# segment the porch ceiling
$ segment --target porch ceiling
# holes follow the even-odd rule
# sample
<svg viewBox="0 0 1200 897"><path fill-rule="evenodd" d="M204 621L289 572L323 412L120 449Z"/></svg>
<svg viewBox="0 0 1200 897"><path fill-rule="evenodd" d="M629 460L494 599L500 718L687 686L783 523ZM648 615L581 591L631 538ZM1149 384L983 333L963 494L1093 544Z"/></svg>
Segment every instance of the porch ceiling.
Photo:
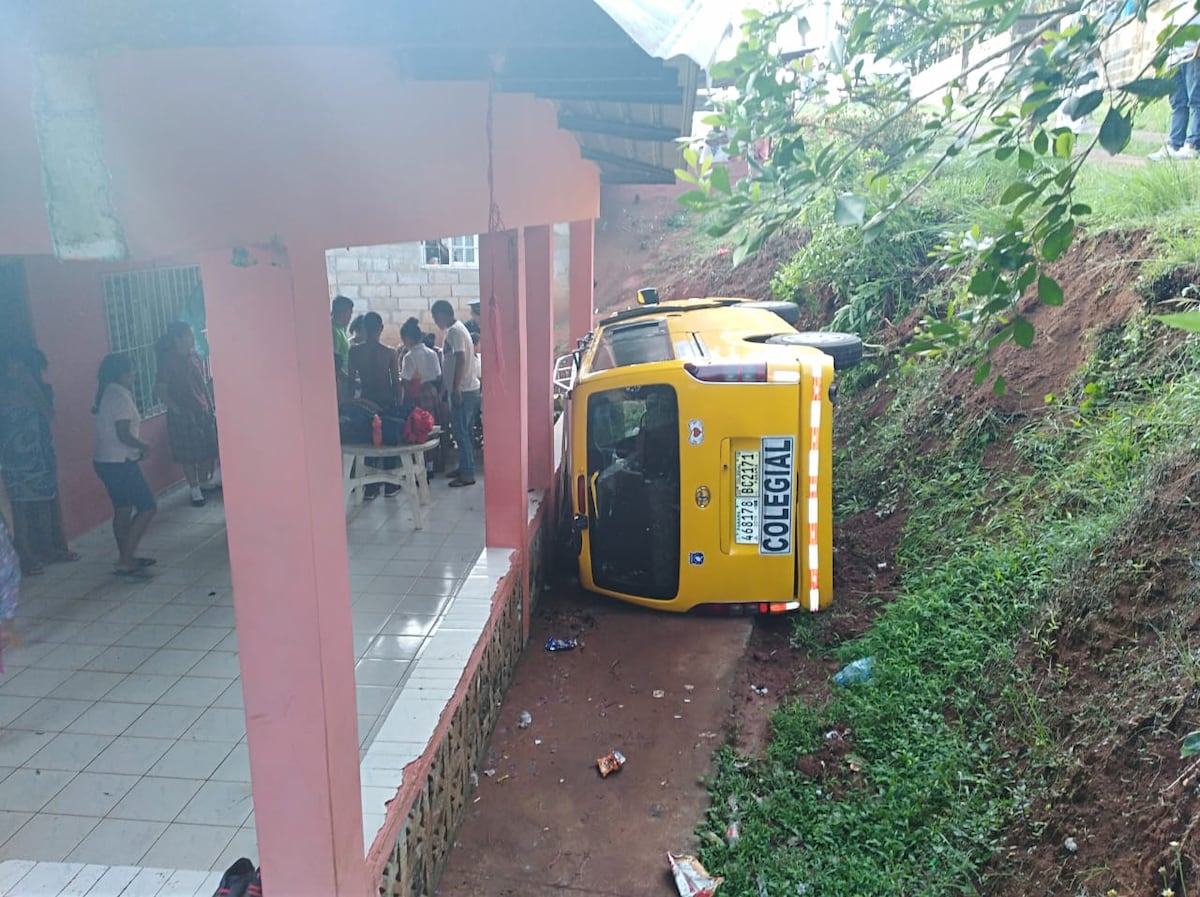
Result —
<svg viewBox="0 0 1200 897"><path fill-rule="evenodd" d="M559 127L576 135L583 157L597 163L605 183L671 183L681 154L677 138L689 134L702 68L725 33L721 0L530 0L509 4L485 0L343 0L335 5L322 0L110 0L102 5L87 0L12 0L0 6L0 46L21 46L50 52L111 48L158 49L185 47L314 46L368 46L393 48L401 75L416 81L486 81L492 79L498 92L532 94L557 104Z"/></svg>

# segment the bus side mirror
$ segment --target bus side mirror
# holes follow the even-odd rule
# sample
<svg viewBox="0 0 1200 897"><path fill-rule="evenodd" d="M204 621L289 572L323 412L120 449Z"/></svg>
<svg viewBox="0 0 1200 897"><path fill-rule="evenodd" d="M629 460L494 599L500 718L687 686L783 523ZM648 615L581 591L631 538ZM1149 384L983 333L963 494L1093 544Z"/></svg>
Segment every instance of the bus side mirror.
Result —
<svg viewBox="0 0 1200 897"><path fill-rule="evenodd" d="M656 288L641 288L637 294L637 301L639 305L656 305L660 302Z"/></svg>

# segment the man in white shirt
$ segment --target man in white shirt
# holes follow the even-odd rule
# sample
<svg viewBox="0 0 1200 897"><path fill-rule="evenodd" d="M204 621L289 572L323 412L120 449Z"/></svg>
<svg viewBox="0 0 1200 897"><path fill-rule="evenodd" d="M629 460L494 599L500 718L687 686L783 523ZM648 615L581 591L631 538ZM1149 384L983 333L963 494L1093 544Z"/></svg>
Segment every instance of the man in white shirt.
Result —
<svg viewBox="0 0 1200 897"><path fill-rule="evenodd" d="M470 334L462 322L456 320L453 307L447 300L437 300L431 308L434 322L444 334L443 350L442 383L449 402L452 434L458 447L459 467L451 475L450 487L461 487L475 484L475 461L472 440L472 424L480 408L480 379L475 375L474 349Z"/></svg>

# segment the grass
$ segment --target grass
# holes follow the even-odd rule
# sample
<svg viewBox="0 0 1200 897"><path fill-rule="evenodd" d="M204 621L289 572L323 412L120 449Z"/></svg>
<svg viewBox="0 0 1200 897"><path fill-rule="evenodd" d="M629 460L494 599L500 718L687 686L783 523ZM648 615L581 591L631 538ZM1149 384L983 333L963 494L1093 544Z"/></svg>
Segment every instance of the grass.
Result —
<svg viewBox="0 0 1200 897"><path fill-rule="evenodd" d="M986 417L962 421L953 406L938 406L932 366L892 372L897 398L880 424L856 418L852 396L841 407L847 447L839 457L839 502L843 511L898 495L908 514L897 564L906 573L902 591L863 637L836 650L842 662L872 655L875 672L870 682L839 690L821 707L792 702L775 712L772 741L762 759L740 758L727 749L719 756L702 855L710 870L726 876L728 893L740 895L939 895L976 893L982 869L1007 825L1030 800L1015 762L1021 755L1043 756L1055 746L1043 717L1045 696L1035 694L1012 662L1030 619L1083 574L1155 487L1156 472L1170 459L1195 448L1194 421L1200 413L1200 343L1192 337L1166 356L1155 348L1155 325L1140 318L1124 332L1098 344L1072 395L1059 398L1045 419L1020 431L1011 443L1031 473L996 481L978 462L989 443L1006 435L1001 422ZM854 752L829 776L815 781L797 773L796 760L819 749L834 723L851 728ZM932 457L913 456L909 436L931 423L950 434L944 452ZM720 838L737 807L741 837L729 844ZM1032 638L1052 639L1054 630L1043 622ZM798 644L809 640L798 626Z"/></svg>
<svg viewBox="0 0 1200 897"><path fill-rule="evenodd" d="M1200 164L1192 162L1168 162L1135 166L1094 163L1085 165L1080 174L1077 186L1077 200L1091 206L1094 213L1089 220L1094 226L1123 228L1148 227L1166 229L1178 224L1193 222L1200 207Z"/></svg>

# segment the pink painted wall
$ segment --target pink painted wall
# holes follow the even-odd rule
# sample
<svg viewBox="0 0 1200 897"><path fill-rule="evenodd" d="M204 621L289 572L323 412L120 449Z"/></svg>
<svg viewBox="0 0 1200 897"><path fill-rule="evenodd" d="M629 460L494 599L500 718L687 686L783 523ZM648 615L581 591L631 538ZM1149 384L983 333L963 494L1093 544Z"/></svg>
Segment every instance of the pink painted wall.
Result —
<svg viewBox="0 0 1200 897"><path fill-rule="evenodd" d="M441 234L485 232L488 228L486 86L476 82L416 82L401 79L393 54L375 49L303 47L109 52L97 62L96 86L113 195L132 257L155 258L278 238L279 242L330 247L400 242ZM575 138L557 129L554 104L523 95L498 95L495 100L494 137L497 196L507 228L594 217L600 212L598 176L594 164L581 160ZM0 123L16 150L0 150L6 181L20 181L21 194L0 199L0 254L12 251L7 240L33 218L45 229L41 199L28 188L40 183L35 157L28 152L33 136L28 72L0 98ZM15 52L8 66L29 69L29 58Z"/></svg>
<svg viewBox="0 0 1200 897"><path fill-rule="evenodd" d="M397 242L488 230L486 87L479 83L403 81L391 54L375 49L302 47L109 52L100 56L95 80L114 199L132 259L193 258L201 251L268 241L323 247ZM89 466L92 440L90 408L96 366L107 349L101 285L104 272L123 269L115 264L57 262L51 258L32 105L32 62L27 53L15 50L0 57L0 241L0 255L37 255L28 264L29 296L37 337L49 360L60 407L56 429L67 525L73 536L105 520L109 508ZM495 193L506 228L594 218L599 212L599 181L594 164L581 160L574 137L557 129L555 106L528 96L499 95L494 104ZM146 469L153 486L161 489L178 477L164 444ZM162 443L162 419L147 422L146 433ZM311 298L325 308L327 296L322 289Z"/></svg>
<svg viewBox="0 0 1200 897"><path fill-rule="evenodd" d="M102 275L145 266L60 262L46 255L25 258L28 293L36 339L50 364L46 377L55 389L56 407L54 434L59 467L59 485L65 525L71 539L106 521L111 515L111 506L91 466L95 429L90 411L94 399L99 361L110 351L104 312ZM163 414L147 420L142 427L142 437L152 445L152 454L143 469L153 489L160 491L181 479L181 470L171 462Z"/></svg>

